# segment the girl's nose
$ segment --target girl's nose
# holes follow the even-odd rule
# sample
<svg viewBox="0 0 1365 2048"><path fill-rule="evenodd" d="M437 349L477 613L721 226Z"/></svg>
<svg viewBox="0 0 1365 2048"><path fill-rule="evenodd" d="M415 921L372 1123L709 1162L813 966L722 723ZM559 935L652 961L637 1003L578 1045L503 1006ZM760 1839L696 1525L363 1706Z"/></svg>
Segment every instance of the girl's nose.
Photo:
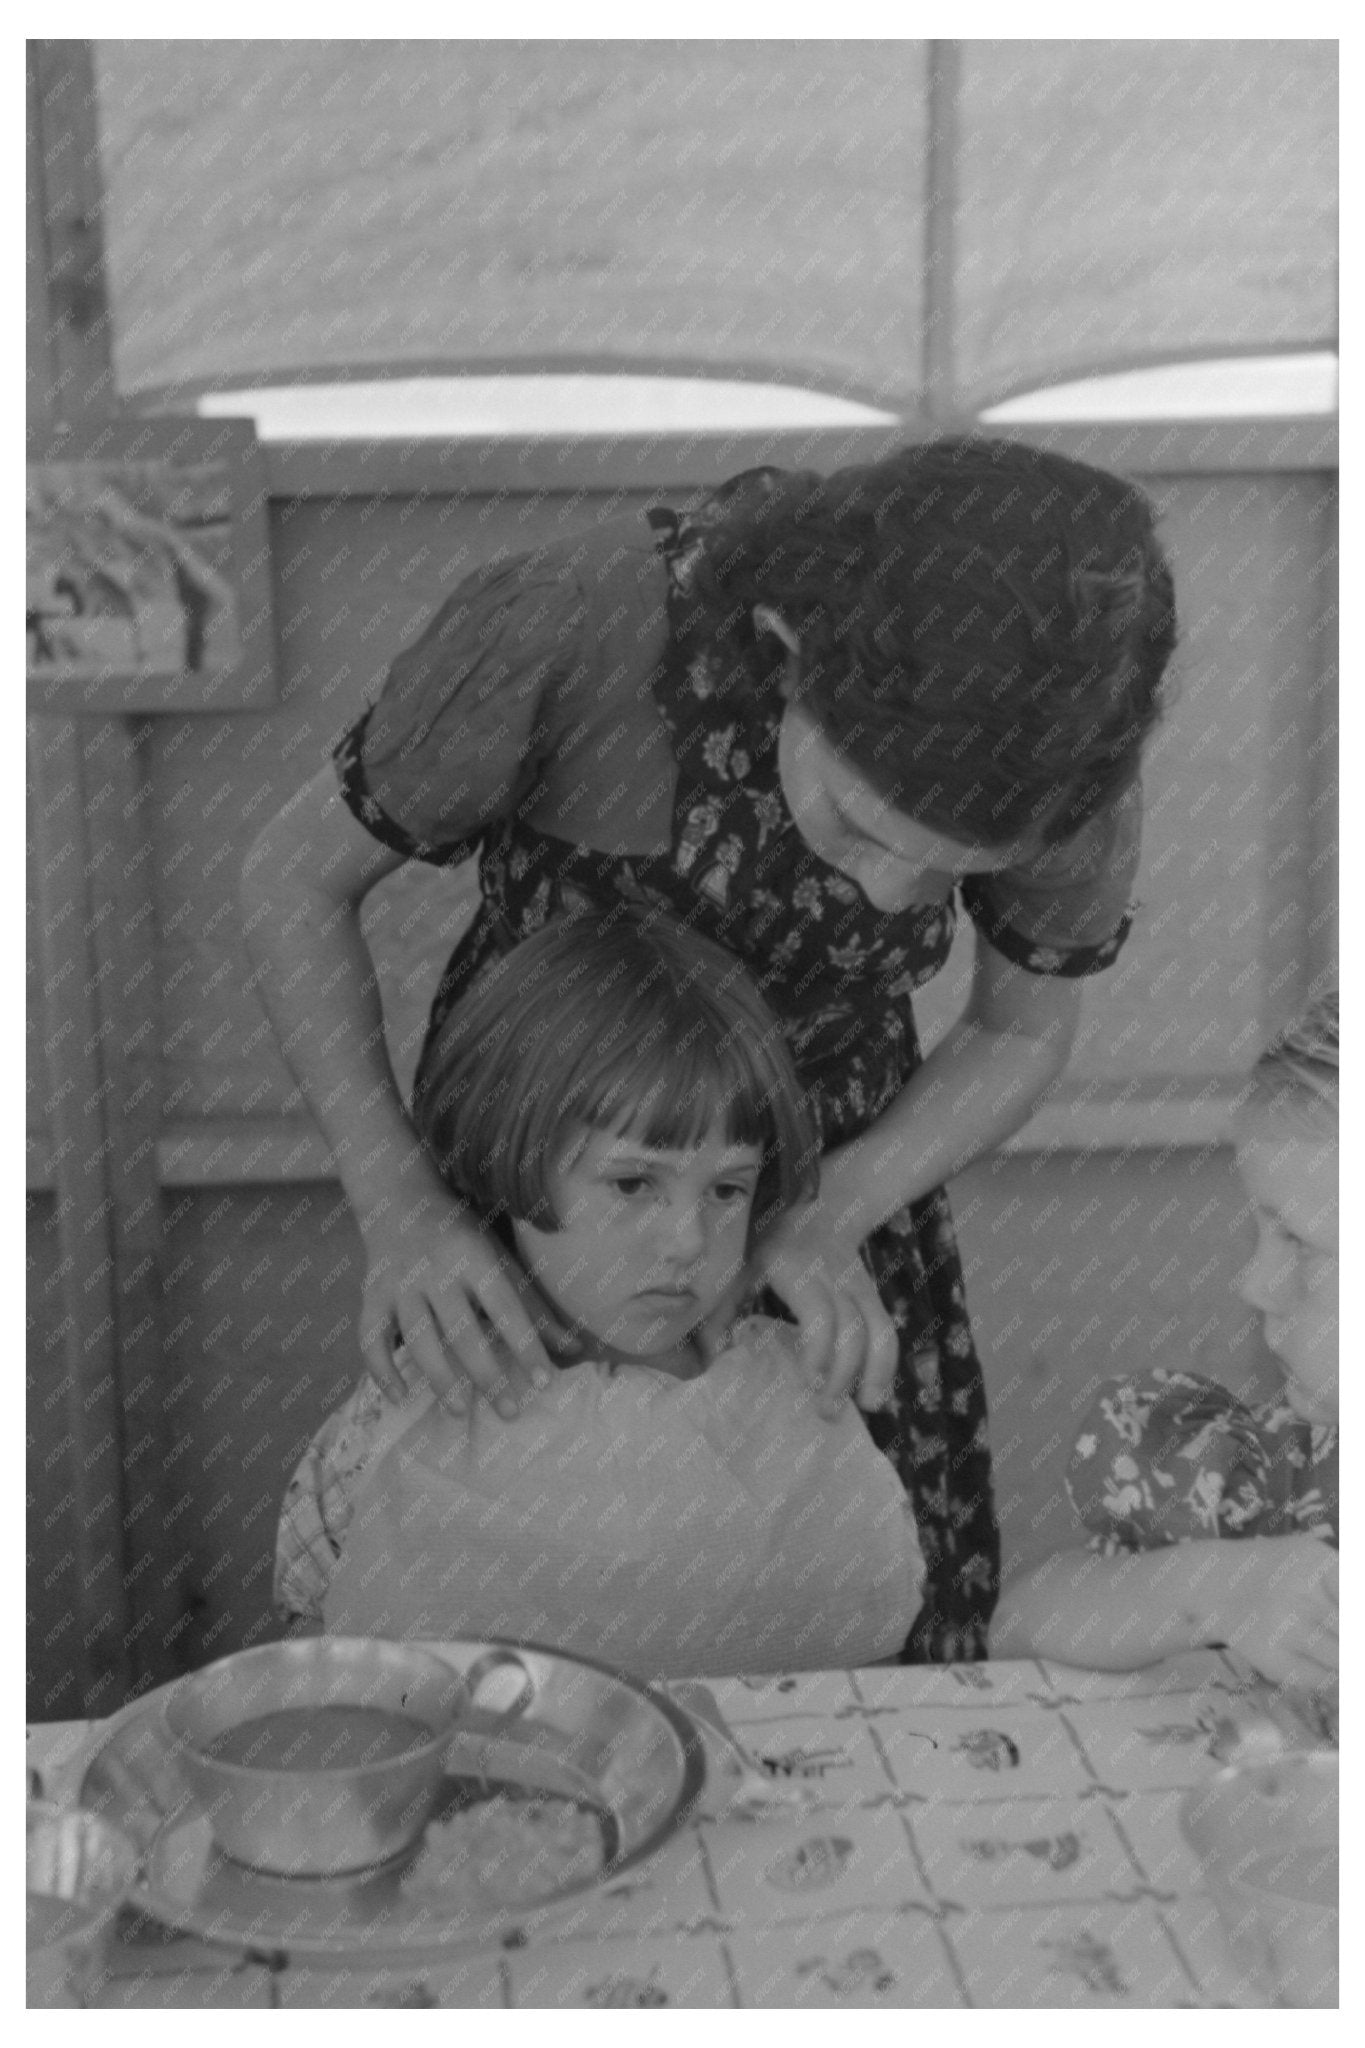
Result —
<svg viewBox="0 0 1365 2048"><path fill-rule="evenodd" d="M1289 1259L1288 1247L1263 1233L1250 1259L1237 1275L1233 1283L1236 1294L1250 1306L1265 1314L1275 1306L1288 1271Z"/></svg>
<svg viewBox="0 0 1365 2048"><path fill-rule="evenodd" d="M684 1201L680 1200L670 1210L666 1233L666 1248L670 1256L689 1266L702 1256L707 1244L707 1233L702 1204L693 1199Z"/></svg>
<svg viewBox="0 0 1365 2048"><path fill-rule="evenodd" d="M1257 1282L1259 1259L1258 1253L1234 1276L1233 1290L1239 1299L1254 1309L1262 1312L1265 1306Z"/></svg>

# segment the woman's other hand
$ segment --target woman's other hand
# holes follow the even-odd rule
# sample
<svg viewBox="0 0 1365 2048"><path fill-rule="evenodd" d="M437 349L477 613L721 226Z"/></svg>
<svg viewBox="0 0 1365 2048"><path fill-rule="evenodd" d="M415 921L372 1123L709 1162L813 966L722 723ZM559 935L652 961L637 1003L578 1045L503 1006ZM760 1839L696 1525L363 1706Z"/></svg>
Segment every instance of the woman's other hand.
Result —
<svg viewBox="0 0 1365 2048"><path fill-rule="evenodd" d="M1312 1689L1337 1676L1339 1663L1338 1553L1320 1537L1302 1533L1219 1542L1218 1547L1224 1585L1217 1606L1210 1611L1211 1639L1220 1641L1272 1683Z"/></svg>
<svg viewBox="0 0 1365 2048"><path fill-rule="evenodd" d="M867 1412L881 1407L890 1399L898 1357L897 1334L862 1257L859 1241L819 1201L789 1211L759 1242L749 1266L752 1285L771 1287L796 1318L802 1361L820 1391L820 1413L833 1420L851 1393Z"/></svg>
<svg viewBox="0 0 1365 2048"><path fill-rule="evenodd" d="M543 1336L553 1328L541 1297L515 1258L484 1229L474 1214L436 1183L404 1214L371 1222L363 1229L367 1259L361 1314L361 1347L368 1369L383 1391L394 1398L424 1379L451 1413L467 1412L472 1394L484 1394L504 1417L512 1417L549 1382L552 1367ZM393 1354L401 1343L405 1356L399 1363Z"/></svg>

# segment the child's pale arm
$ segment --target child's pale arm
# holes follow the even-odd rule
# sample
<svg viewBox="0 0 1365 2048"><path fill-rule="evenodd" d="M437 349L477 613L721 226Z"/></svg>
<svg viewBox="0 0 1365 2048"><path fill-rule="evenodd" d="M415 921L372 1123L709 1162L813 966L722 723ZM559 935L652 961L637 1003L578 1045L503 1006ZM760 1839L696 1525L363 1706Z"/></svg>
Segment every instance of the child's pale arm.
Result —
<svg viewBox="0 0 1365 2048"><path fill-rule="evenodd" d="M997 1657L1044 1655L1079 1666L1100 1669L1132 1669L1195 1648L1223 1643L1275 1682L1312 1686L1337 1673L1336 1553L1312 1535L1228 1540L1197 1541L1111 1557L1083 1549L1061 1552L1006 1584L991 1628L991 1653Z"/></svg>

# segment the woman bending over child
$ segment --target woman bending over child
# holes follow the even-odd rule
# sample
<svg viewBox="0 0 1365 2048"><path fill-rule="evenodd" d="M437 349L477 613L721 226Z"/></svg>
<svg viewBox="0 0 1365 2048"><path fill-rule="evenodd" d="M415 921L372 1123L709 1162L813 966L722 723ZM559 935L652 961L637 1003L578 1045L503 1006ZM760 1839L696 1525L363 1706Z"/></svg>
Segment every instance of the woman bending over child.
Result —
<svg viewBox="0 0 1365 2048"><path fill-rule="evenodd" d="M494 1635L538 1639L649 1675L843 1666L895 1655L917 1614L924 1574L909 1497L850 1405L825 1421L788 1325L758 1315L737 1321L739 1291L756 1230L814 1191L820 1145L779 1027L734 955L669 918L622 904L611 915L559 921L493 962L444 1020L415 1105L419 1135L449 1188L490 1220L558 1323L555 1384L512 1420L482 1401L455 1415L424 1384L396 1406L368 1379L315 1437L285 1497L277 1554L276 1601L287 1618L342 1632L442 1638Z"/></svg>
<svg viewBox="0 0 1365 2048"><path fill-rule="evenodd" d="M447 1013L493 954L581 906L600 917L621 900L658 906L731 951L778 1017L820 1127L820 1197L791 1207L755 1248L759 1279L789 1311L832 1414L852 1396L914 1502L928 1581L906 1658L951 1660L984 1656L999 1566L985 1400L945 1182L1019 1130L1065 1065L1087 977L1112 968L1126 940L1141 850L1141 750L1159 715L1175 632L1174 593L1152 506L1136 485L1026 443L971 437L916 444L830 476L764 467L730 478L692 507L635 506L515 555L501 551L452 588L323 768L263 830L243 870L243 913L261 994L356 1215L367 1262L357 1337L372 1376L396 1393L395 1343L453 1405L484 1397L510 1411L549 1362L519 1299L520 1269L431 1168L391 1074L360 906L376 883L409 860L455 869L477 854L481 904L441 977L419 1063L420 1088ZM947 964L963 916L976 924L975 962L966 1010L926 1055L918 1042L917 993Z"/></svg>
<svg viewBox="0 0 1365 2048"><path fill-rule="evenodd" d="M1263 1317L1265 1340L1284 1371L1284 1393L1273 1403L1248 1409L1215 1381L1159 1368L1145 1381L1108 1384L1099 1393L1073 1449L1066 1482L1081 1520L1091 1532L1091 1550L1062 1552L1004 1589L992 1633L994 1655L1037 1653L1096 1668L1130 1668L1194 1647L1227 1644L1274 1681L1314 1689L1335 1680L1338 1666L1337 1545L1339 1518L1338 1447L1338 1000L1333 992L1272 1043L1259 1062L1236 1130L1237 1166L1258 1222L1258 1246L1236 1284L1240 1296Z"/></svg>

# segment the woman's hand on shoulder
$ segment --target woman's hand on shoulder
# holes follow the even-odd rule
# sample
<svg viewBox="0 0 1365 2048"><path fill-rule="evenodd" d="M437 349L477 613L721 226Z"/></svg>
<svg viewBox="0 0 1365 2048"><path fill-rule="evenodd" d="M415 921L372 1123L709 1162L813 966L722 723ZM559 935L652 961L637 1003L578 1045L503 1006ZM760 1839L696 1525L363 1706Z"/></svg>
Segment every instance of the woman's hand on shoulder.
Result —
<svg viewBox="0 0 1365 2048"><path fill-rule="evenodd" d="M370 1373L385 1393L394 1399L425 1380L450 1412L466 1413L474 1395L484 1394L506 1418L514 1415L548 1382L552 1367L543 1336L548 1326L543 1302L519 1263L483 1226L476 1215L436 1182L411 1206L362 1225L367 1257L361 1316L361 1349Z"/></svg>
<svg viewBox="0 0 1365 2048"><path fill-rule="evenodd" d="M865 1411L883 1407L891 1396L898 1355L897 1333L861 1255L860 1240L818 1201L789 1211L759 1242L749 1268L754 1284L772 1288L795 1317L802 1365L820 1390L820 1414L834 1420L850 1394Z"/></svg>

